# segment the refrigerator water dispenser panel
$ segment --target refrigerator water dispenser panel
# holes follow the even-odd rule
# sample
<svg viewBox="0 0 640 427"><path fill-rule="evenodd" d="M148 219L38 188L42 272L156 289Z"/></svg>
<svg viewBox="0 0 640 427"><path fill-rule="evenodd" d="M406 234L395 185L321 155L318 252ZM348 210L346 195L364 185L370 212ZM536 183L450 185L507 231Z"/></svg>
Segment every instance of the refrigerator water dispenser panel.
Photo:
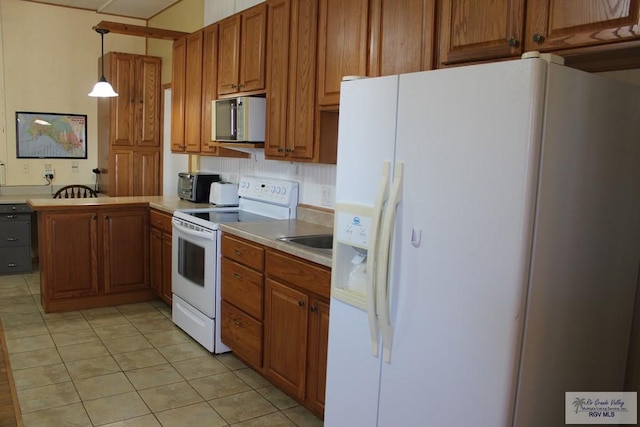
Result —
<svg viewBox="0 0 640 427"><path fill-rule="evenodd" d="M354 204L336 204L335 211L334 232L332 282L332 296L349 304L363 309L367 309L367 289L366 282L370 273L367 264L370 245L375 239L373 207Z"/></svg>

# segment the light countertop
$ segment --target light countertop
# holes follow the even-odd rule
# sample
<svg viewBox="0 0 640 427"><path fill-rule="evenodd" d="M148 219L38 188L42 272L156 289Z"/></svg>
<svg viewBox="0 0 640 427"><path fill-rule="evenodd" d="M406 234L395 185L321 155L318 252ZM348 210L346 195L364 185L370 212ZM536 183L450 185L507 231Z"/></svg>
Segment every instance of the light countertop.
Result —
<svg viewBox="0 0 640 427"><path fill-rule="evenodd" d="M280 237L325 234L331 234L333 230L329 227L299 220L275 220L266 222L254 223L240 222L242 223L224 223L220 224L220 229L224 232L252 241L319 264L324 266L331 267L332 257L329 253L304 247L287 242L276 240Z"/></svg>
<svg viewBox="0 0 640 427"><path fill-rule="evenodd" d="M222 231L281 251L331 268L332 257L330 253L277 240L280 237L305 235L328 234L332 233L332 227L318 223L310 222L298 219L291 220L278 220L254 223L245 222L241 223L223 223L219 225ZM209 203L194 203L180 199L176 196L141 196L119 197L107 197L72 199L54 199L49 195L28 195L26 196L5 196L12 201L4 201L0 195L0 203L27 203L36 211L67 209L73 207L94 207L119 205L146 206L172 214L175 210L182 209L210 207ZM309 214L310 209L306 208L304 218L313 218L315 214Z"/></svg>

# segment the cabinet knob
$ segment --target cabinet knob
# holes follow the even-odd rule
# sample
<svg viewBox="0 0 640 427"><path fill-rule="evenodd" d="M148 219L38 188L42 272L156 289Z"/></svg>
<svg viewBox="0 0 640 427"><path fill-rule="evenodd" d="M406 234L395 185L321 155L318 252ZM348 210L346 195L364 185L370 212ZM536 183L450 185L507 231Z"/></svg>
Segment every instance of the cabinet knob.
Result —
<svg viewBox="0 0 640 427"><path fill-rule="evenodd" d="M231 84L231 88L236 89L234 88L238 88L238 85L234 84Z"/></svg>
<svg viewBox="0 0 640 427"><path fill-rule="evenodd" d="M519 45L518 40L514 37L510 37L508 40L508 45L512 47L515 47Z"/></svg>
<svg viewBox="0 0 640 427"><path fill-rule="evenodd" d="M290 148L286 148L285 151L285 152L290 153L294 152L292 151L294 150Z"/></svg>
<svg viewBox="0 0 640 427"><path fill-rule="evenodd" d="M316 312L317 310L317 306L313 305L310 307L310 311L312 312Z"/></svg>
<svg viewBox="0 0 640 427"><path fill-rule="evenodd" d="M544 40L544 36L538 33L535 33L532 37L533 42L538 43L542 43Z"/></svg>
<svg viewBox="0 0 640 427"><path fill-rule="evenodd" d="M237 273L233 273L233 277L238 280L241 280L242 278L242 276L241 275Z"/></svg>
<svg viewBox="0 0 640 427"><path fill-rule="evenodd" d="M278 149L277 147L277 152L282 152L285 150L281 147L279 147Z"/></svg>
<svg viewBox="0 0 640 427"><path fill-rule="evenodd" d="M236 255L238 255L242 256L243 254L241 250L235 249L233 250Z"/></svg>
<svg viewBox="0 0 640 427"><path fill-rule="evenodd" d="M302 307L306 304L305 303L303 300L299 300L298 303L299 306Z"/></svg>
<svg viewBox="0 0 640 427"><path fill-rule="evenodd" d="M237 319L233 319L233 323L237 326L240 326L241 322Z"/></svg>
<svg viewBox="0 0 640 427"><path fill-rule="evenodd" d="M92 218L92 220L96 220L97 219L97 215L93 215Z"/></svg>

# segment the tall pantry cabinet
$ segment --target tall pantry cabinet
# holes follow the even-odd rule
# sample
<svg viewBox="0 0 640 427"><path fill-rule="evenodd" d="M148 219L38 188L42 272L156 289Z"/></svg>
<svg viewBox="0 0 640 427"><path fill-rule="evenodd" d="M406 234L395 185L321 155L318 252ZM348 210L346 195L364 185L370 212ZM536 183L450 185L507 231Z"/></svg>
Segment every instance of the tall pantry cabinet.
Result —
<svg viewBox="0 0 640 427"><path fill-rule="evenodd" d="M111 52L104 56L105 76L120 96L112 98L100 98L98 102L98 167L101 171L100 182L100 191L110 196L138 196L159 195L161 190L162 150L160 136L161 108L160 104L161 90L161 58L134 54Z"/></svg>

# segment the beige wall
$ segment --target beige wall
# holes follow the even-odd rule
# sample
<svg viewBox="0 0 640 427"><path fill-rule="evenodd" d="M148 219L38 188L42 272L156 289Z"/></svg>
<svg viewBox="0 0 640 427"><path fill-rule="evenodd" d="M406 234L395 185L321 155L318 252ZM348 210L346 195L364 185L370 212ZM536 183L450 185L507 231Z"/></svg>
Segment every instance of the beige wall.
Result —
<svg viewBox="0 0 640 427"><path fill-rule="evenodd" d="M183 0L150 19L148 22L149 27L161 28L190 33L203 28L204 0ZM147 43L147 51L149 55L159 56L163 59L162 72L162 84L170 83L172 79L171 74L172 42L158 39L149 39Z"/></svg>
<svg viewBox="0 0 640 427"><path fill-rule="evenodd" d="M100 53L100 36L91 28L102 20L129 23L136 25L145 25L145 21L124 18L64 7L52 6L17 0L0 0L0 55L4 68L0 76L0 101L2 116L0 122L0 159L6 166L6 186L43 185L47 182L41 177L45 163L50 163L55 171L54 186L72 183L93 183L94 176L91 170L97 166L97 99L86 96L99 77L98 60ZM72 173L72 159L16 159L15 111L70 113L87 115L88 129L88 160L78 160L79 172ZM109 34L104 38L105 52L116 51L135 53L145 53L146 45L144 38ZM10 191L2 187L0 193Z"/></svg>

